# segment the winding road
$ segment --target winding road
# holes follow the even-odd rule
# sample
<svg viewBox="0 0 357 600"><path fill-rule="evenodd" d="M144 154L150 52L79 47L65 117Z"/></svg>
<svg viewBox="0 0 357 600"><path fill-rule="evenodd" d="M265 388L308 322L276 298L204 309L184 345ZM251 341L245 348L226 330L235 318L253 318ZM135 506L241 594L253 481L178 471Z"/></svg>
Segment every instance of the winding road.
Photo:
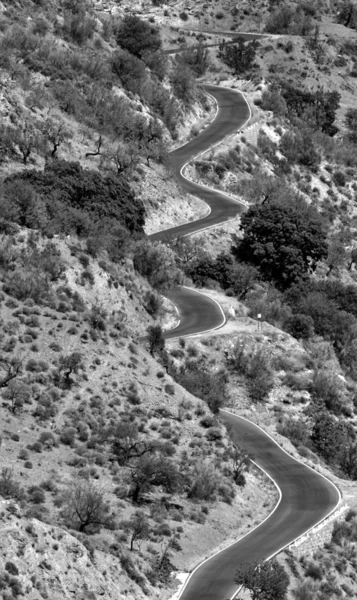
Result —
<svg viewBox="0 0 357 600"><path fill-rule="evenodd" d="M185 166L193 159L218 143L225 137L242 128L249 119L251 114L249 106L242 93L230 89L207 85L205 89L216 101L218 108L215 118L211 124L200 132L198 136L170 153L170 161L174 175L184 192L191 194L201 199L208 205L209 213L201 219L155 233L150 235L149 239L153 241L166 240L199 232L230 220L243 213L245 209L245 205L233 199L228 195L190 181L184 175ZM180 315L180 323L175 329L165 332L164 338L169 339L195 333L200 333L217 328L224 324L225 320L219 305L208 297L186 288L175 288L164 294L176 305Z"/></svg>
<svg viewBox="0 0 357 600"><path fill-rule="evenodd" d="M254 456L254 462L271 477L279 489L280 500L270 516L247 535L201 564L190 576L180 596L180 600L228 600L236 596L237 586L233 581L237 565L244 562L259 562L269 559L294 540L322 520L335 509L340 500L340 494L336 486L322 476L289 455L263 430L246 419L222 410L219 416L228 428L231 438ZM245 207L225 194L191 182L184 177L184 166L192 159L219 142L227 135L239 130L250 118L250 109L242 93L233 90L211 86L205 86L206 91L216 99L219 109L213 122L194 139L170 153L175 176L184 190L204 200L210 208L210 213L201 219L151 235L150 240L159 240L192 234L231 219L244 211ZM224 324L222 311L215 301L193 290L181 287L169 291L166 295L177 307L180 314L180 325L164 335L166 339L206 331Z"/></svg>

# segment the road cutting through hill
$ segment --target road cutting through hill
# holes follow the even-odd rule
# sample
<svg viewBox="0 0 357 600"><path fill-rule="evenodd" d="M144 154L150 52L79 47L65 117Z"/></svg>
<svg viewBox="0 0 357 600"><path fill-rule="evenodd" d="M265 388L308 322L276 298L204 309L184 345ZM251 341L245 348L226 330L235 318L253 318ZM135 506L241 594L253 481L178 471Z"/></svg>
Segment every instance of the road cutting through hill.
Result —
<svg viewBox="0 0 357 600"><path fill-rule="evenodd" d="M205 561L192 572L179 596L181 600L230 600L236 595L237 586L234 582L234 576L237 566L244 562L261 562L269 559L290 543L333 512L341 498L339 491L329 480L286 453L268 434L248 420L222 410L219 417L228 427L231 438L254 456L254 461L274 482L279 491L279 501L271 514L247 535ZM218 143L226 136L240 129L250 119L250 109L243 94L237 91L217 86L205 86L206 91L216 99L217 111L214 121L195 138L172 152L171 161L175 176L183 190L204 200L210 208L209 214L201 219L151 235L150 240L162 240L194 234L234 218L245 210L245 205L223 193L189 181L185 176L185 167L190 161ZM169 291L166 296L177 306L180 317L179 326L165 333L165 339L202 333L220 327L225 321L222 309L217 302L208 296L186 287L178 287Z"/></svg>

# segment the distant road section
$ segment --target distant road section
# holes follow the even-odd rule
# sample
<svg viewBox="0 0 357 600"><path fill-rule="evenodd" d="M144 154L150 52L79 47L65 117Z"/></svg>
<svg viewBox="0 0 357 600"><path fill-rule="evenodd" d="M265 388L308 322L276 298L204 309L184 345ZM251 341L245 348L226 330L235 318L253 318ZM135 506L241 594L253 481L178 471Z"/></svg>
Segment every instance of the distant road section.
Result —
<svg viewBox="0 0 357 600"><path fill-rule="evenodd" d="M152 234L148 237L154 241L188 235L227 221L244 212L245 207L225 194L205 187L187 180L181 172L183 166L195 157L216 144L227 136L240 129L250 118L250 109L244 97L240 92L231 89L208 85L203 88L216 99L219 107L215 120L195 138L170 153L170 162L173 168L175 177L183 191L202 199L211 209L211 213L201 219Z"/></svg>
<svg viewBox="0 0 357 600"><path fill-rule="evenodd" d="M232 39L227 43L229 44L234 43L234 38L242 38L246 41L250 41L262 39L268 37L268 34L250 33L244 33L228 31L216 31L199 29L188 29L187 32L194 31L203 34L207 34L228 37ZM191 46L191 45L182 44L182 45L176 48L172 49L165 49L163 53L170 54L175 54L183 51ZM219 46L221 42L215 42L217 43L210 42L206 43L205 41L204 46L207 48L215 47ZM194 41L192 45L195 45ZM184 31L186 29L182 28Z"/></svg>

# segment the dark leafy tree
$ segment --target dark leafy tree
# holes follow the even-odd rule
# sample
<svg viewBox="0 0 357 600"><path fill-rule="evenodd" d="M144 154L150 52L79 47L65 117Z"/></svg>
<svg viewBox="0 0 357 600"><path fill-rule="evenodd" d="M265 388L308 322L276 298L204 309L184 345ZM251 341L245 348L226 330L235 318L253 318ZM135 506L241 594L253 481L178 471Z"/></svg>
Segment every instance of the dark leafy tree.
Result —
<svg viewBox="0 0 357 600"><path fill-rule="evenodd" d="M78 235L88 234L88 231L101 224L105 225L106 232L119 224L126 228L130 233L142 231L144 220L144 207L141 201L134 196L127 179L123 176L117 177L113 174L108 174L104 176L97 172L83 169L79 163L72 163L57 159L46 164L44 171L30 170L15 174L7 178L5 182L5 192L15 185L25 187L28 193L24 194L22 203L19 207L19 219L22 224L32 227L36 227L34 222L35 217L34 212L40 200L42 209L37 216L38 222L37 227L42 225L41 219L44 212L47 220L43 226L48 228L48 221L57 231L65 231L69 233L74 229ZM26 217L26 223L21 222Z"/></svg>
<svg viewBox="0 0 357 600"><path fill-rule="evenodd" d="M311 436L311 442L315 451L325 460L332 465L338 465L341 451L349 445L349 433L348 428L342 420L338 420L323 409L323 405L317 408L320 405L315 405L314 409L315 413Z"/></svg>
<svg viewBox="0 0 357 600"><path fill-rule="evenodd" d="M329 340L333 343L335 350L340 354L351 336L351 331L353 331L356 325L356 319L352 313L355 309L355 302L352 293L350 297L350 312L340 309L338 303L342 303L342 299L338 300L338 295L334 296L332 291L335 287L334 282L326 282L322 288L320 283L316 286L311 282L304 282L298 285L293 285L285 294L285 300L290 306L294 313L304 314L310 316L313 320L315 333ZM345 296L347 301L348 295Z"/></svg>
<svg viewBox="0 0 357 600"><path fill-rule="evenodd" d="M162 487L165 492L172 493L180 489L182 482L182 478L174 462L160 453L150 454L146 454L130 465L130 471L132 483L131 495L134 502L138 502L142 493L149 490L153 486Z"/></svg>
<svg viewBox="0 0 357 600"><path fill-rule="evenodd" d="M233 70L234 74L238 75L243 73L253 67L258 46L258 41L247 42L242 38L238 38L234 41L237 43L231 44L222 43L219 46L218 56L227 66Z"/></svg>
<svg viewBox="0 0 357 600"><path fill-rule="evenodd" d="M316 212L304 207L298 208L275 204L269 204L251 208L242 216L240 228L244 231L244 237L241 243L232 247L233 255L239 260L250 263L258 267L263 276L268 280L273 281L281 288L286 288L309 272L313 272L319 261L327 256L326 236L323 230L321 221Z"/></svg>
<svg viewBox="0 0 357 600"><path fill-rule="evenodd" d="M66 387L70 387L72 383L71 374L77 374L79 370L83 369L83 361L81 353L77 352L74 352L70 354L65 356L60 356L59 361L59 373L63 375L64 380L64 384Z"/></svg>
<svg viewBox="0 0 357 600"><path fill-rule="evenodd" d="M332 136L338 131L334 123L340 100L340 94L335 91L325 91L321 88L314 92L296 88L291 85L281 81L281 93L284 98L288 108L290 118L293 119L296 117L301 118L304 122L308 121L309 125L315 130L320 130L328 135Z"/></svg>
<svg viewBox="0 0 357 600"><path fill-rule="evenodd" d="M120 466L126 466L131 460L140 458L145 454L154 450L158 444L153 441L148 441L140 438L138 429L136 423L129 421L123 421L118 423L110 433L111 445L112 451Z"/></svg>
<svg viewBox="0 0 357 600"><path fill-rule="evenodd" d="M12 413L15 414L21 411L23 406L25 402L29 400L31 393L30 389L24 382L14 379L12 379L9 383L4 392L3 391L3 396L8 403L9 408Z"/></svg>
<svg viewBox="0 0 357 600"><path fill-rule="evenodd" d="M165 341L163 336L163 332L161 327L158 323L158 325L152 325L147 328L148 333L149 351L152 356L156 353L160 352L164 349L165 345Z"/></svg>
<svg viewBox="0 0 357 600"><path fill-rule="evenodd" d="M297 339L309 339L313 335L314 331L314 322L312 318L308 315L296 313L287 319L284 324L284 329L290 334Z"/></svg>
<svg viewBox="0 0 357 600"><path fill-rule="evenodd" d="M182 101L185 105L189 106L197 99L197 90L196 79L191 69L185 64L181 62L177 62L170 75L171 84L176 98Z"/></svg>
<svg viewBox="0 0 357 600"><path fill-rule="evenodd" d="M275 560L273 560L259 565L246 563L242 565L237 569L234 582L242 586L251 593L251 600L285 600L287 596L287 592L289 583L289 578L283 567Z"/></svg>
<svg viewBox="0 0 357 600"><path fill-rule="evenodd" d="M230 286L238 300L244 300L249 292L254 289L254 288L260 279L260 274L258 269L252 265L247 263L236 263L233 267L231 274L231 284Z"/></svg>
<svg viewBox="0 0 357 600"><path fill-rule="evenodd" d="M174 377L176 381L191 393L205 401L213 413L218 413L219 409L223 406L227 399L227 373L223 371L215 373L200 361L192 360L187 363L184 367L177 371L173 370L170 374Z"/></svg>
<svg viewBox="0 0 357 600"><path fill-rule="evenodd" d="M121 50L114 53L112 57L112 70L119 78L124 88L134 93L141 95L142 87L148 78L146 72L144 62L135 56L124 50Z"/></svg>
<svg viewBox="0 0 357 600"><path fill-rule="evenodd" d="M145 21L134 15L129 15L124 17L124 18L116 32L116 38L118 45L125 49L135 56L141 58L148 52L154 52L160 49L162 44L158 28L147 21Z"/></svg>
<svg viewBox="0 0 357 600"><path fill-rule="evenodd" d="M345 122L346 125L348 129L348 136L350 140L354 143L357 143L357 109L355 108L349 108L346 113Z"/></svg>
<svg viewBox="0 0 357 600"><path fill-rule="evenodd" d="M355 481L357 478L357 442L350 442L341 449L339 458L340 466L343 472L349 477Z"/></svg>

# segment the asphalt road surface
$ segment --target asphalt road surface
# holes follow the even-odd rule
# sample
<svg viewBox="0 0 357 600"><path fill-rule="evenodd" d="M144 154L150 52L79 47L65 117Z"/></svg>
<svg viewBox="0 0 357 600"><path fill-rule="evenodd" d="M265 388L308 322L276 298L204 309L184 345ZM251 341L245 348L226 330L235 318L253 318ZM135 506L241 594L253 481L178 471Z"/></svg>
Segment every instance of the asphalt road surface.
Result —
<svg viewBox="0 0 357 600"><path fill-rule="evenodd" d="M268 519L248 535L204 563L192 575L179 600L229 600L239 587L234 582L234 576L238 565L247 562L261 562L273 555L286 545L302 534L330 513L339 502L339 494L335 487L320 475L288 455L266 434L257 425L221 410L220 417L229 429L231 438L251 453L256 463L269 473L281 489L282 497L278 506Z"/></svg>
<svg viewBox="0 0 357 600"><path fill-rule="evenodd" d="M180 316L180 322L177 328L172 329L165 332L164 336L166 340L196 333L200 333L217 328L223 325L225 320L222 310L218 304L205 295L190 289L182 287L178 287L165 292L165 296L171 300L177 308Z"/></svg>
<svg viewBox="0 0 357 600"><path fill-rule="evenodd" d="M170 158L173 174L180 184L183 191L196 196L206 202L210 209L210 214L201 219L156 233L149 236L152 241L172 239L181 236L186 236L224 222L231 219L244 212L245 207L225 194L205 187L187 180L181 172L184 165L198 155L219 142L226 136L240 129L248 120L250 116L250 108L241 93L230 89L206 85L205 90L217 99L219 109L213 122L207 127L195 138L172 152ZM224 323L222 313L217 304L208 297L183 288L176 288L165 294L177 306L181 320L178 327L164 334L165 339L169 339L195 333L201 333L218 327Z"/></svg>
<svg viewBox="0 0 357 600"><path fill-rule="evenodd" d="M288 455L260 428L243 418L221 411L220 417L229 429L231 438L252 454L256 463L272 477L281 490L281 499L277 507L268 518L248 535L202 564L191 576L179 600L229 600L235 593L238 587L234 582L234 576L238 565L245 562L261 562L271 557L329 514L338 504L340 497L336 487L320 475ZM229 89L206 86L207 91L217 99L219 110L214 122L193 140L172 152L171 156L175 174L184 190L205 200L211 209L210 215L198 221L177 227L149 236L152 240L191 234L202 229L224 222L242 212L245 208L221 193L203 188L186 180L181 173L182 166L198 154L216 143L226 135L242 127L249 117L249 109L242 95ZM166 338L204 331L221 325L222 313L217 303L199 293L181 287L169 291L167 295L178 307L181 320L178 327L165 335Z"/></svg>
<svg viewBox="0 0 357 600"><path fill-rule="evenodd" d="M187 180L181 173L182 167L192 159L216 144L228 135L240 129L248 120L250 116L250 108L241 93L230 89L206 85L205 90L217 99L219 109L215 119L210 125L200 132L198 136L170 153L170 162L173 170L173 174L179 183L183 191L202 199L211 209L210 214L198 220L155 233L149 236L152 241L185 236L227 221L244 212L245 208L242 204L230 198L225 194L205 187Z"/></svg>

